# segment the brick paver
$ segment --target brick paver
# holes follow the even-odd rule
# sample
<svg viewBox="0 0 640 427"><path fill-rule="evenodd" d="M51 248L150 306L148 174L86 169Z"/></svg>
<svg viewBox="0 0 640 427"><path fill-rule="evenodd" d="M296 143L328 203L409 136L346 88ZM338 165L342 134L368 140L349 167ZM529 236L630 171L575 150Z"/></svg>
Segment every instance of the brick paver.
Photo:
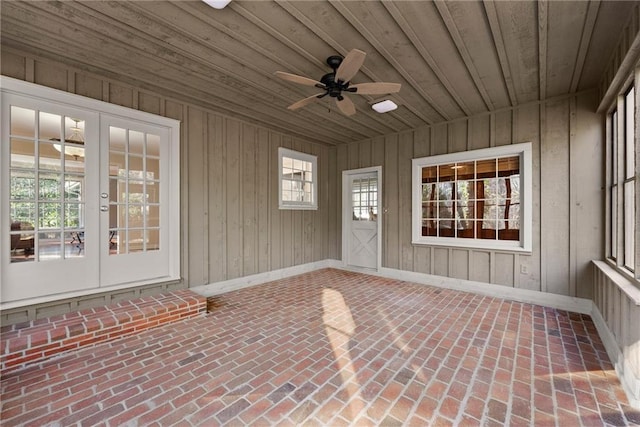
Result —
<svg viewBox="0 0 640 427"><path fill-rule="evenodd" d="M2 425L93 425L99 422L109 425L283 425L559 425L640 425L640 411L630 408L590 316L549 308L332 269L326 269L222 295L208 301L214 312L66 354L6 375L1 379Z"/></svg>

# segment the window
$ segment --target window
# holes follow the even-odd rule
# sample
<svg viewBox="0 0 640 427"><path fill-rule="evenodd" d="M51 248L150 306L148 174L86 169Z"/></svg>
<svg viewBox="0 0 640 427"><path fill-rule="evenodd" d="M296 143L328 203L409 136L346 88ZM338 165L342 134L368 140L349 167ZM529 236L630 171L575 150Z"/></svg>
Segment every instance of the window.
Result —
<svg viewBox="0 0 640 427"><path fill-rule="evenodd" d="M610 206L609 215L609 256L619 266L633 272L635 271L635 194L636 190L635 185L635 89L632 85L623 95L618 98L617 105L609 115L610 127L611 131L609 135L610 156L608 168L610 173L608 186Z"/></svg>
<svg viewBox="0 0 640 427"><path fill-rule="evenodd" d="M531 251L531 143L513 145L417 159L413 159L413 178L412 243L425 244Z"/></svg>
<svg viewBox="0 0 640 427"><path fill-rule="evenodd" d="M635 206L636 200L636 176L635 147L636 143L635 126L635 90L633 85L619 97L608 117L609 130L607 134L608 140L607 188L608 208L608 257L621 269L633 272L637 271L635 258L636 212Z"/></svg>
<svg viewBox="0 0 640 427"><path fill-rule="evenodd" d="M279 205L280 209L317 209L317 157L312 155L302 153L280 147L278 152L279 156Z"/></svg>
<svg viewBox="0 0 640 427"><path fill-rule="evenodd" d="M633 85L626 94L624 98L625 117L624 144L624 154L625 158L623 190L624 218L624 266L634 272L635 262L635 175L635 124L634 120L635 114L635 91Z"/></svg>
<svg viewBox="0 0 640 427"><path fill-rule="evenodd" d="M618 208L618 152L617 148L618 144L618 111L614 109L610 116L611 129L609 143L611 152L610 164L609 187L610 213L609 217L610 225L609 229L610 235L609 250L609 255L613 260L617 260L617 250Z"/></svg>

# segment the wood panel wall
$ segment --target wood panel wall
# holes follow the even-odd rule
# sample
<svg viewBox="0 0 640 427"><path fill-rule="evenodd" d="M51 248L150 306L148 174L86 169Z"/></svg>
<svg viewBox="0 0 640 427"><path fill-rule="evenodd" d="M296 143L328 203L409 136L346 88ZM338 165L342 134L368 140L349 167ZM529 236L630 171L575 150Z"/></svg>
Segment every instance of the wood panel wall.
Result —
<svg viewBox="0 0 640 427"><path fill-rule="evenodd" d="M534 103L451 122L352 143L337 148L338 171L379 165L383 166L383 267L484 282L565 295L589 298L592 292L589 261L603 256L603 130L601 117L594 112L599 99L593 91L540 103ZM505 251L411 245L411 158L477 149L530 141L533 146L533 249L530 254Z"/></svg>
<svg viewBox="0 0 640 427"><path fill-rule="evenodd" d="M594 273L594 292L593 299L596 313L593 317L600 333L604 344L630 400L640 404L640 329L636 326L640 324L640 291L631 280L620 274L606 262L596 260L593 265ZM609 331L602 331L601 326L605 327ZM604 325L600 324L599 316Z"/></svg>
<svg viewBox="0 0 640 427"><path fill-rule="evenodd" d="M47 59L3 48L1 71L4 75L131 108L181 120L182 274L187 286L196 286L331 258L338 257L335 198L337 186L334 148L311 143L230 117L223 116L199 107L125 84L117 80L73 69ZM318 156L319 200L317 211L278 210L277 150L281 146Z"/></svg>
<svg viewBox="0 0 640 427"><path fill-rule="evenodd" d="M379 165L383 166L383 266L392 268L580 297L591 297L592 281L587 262L602 257L603 239L603 130L600 116L594 113L598 100L594 91L539 103L534 103L437 125L333 147L321 146L134 87L27 54L4 49L2 53L2 74L121 105L182 120L182 269L186 284L195 286L325 259L341 259L341 175L343 170ZM501 251L411 245L411 158L524 142L533 143L533 251L529 254ZM318 211L282 211L277 208L276 150L280 146L318 155L320 200Z"/></svg>

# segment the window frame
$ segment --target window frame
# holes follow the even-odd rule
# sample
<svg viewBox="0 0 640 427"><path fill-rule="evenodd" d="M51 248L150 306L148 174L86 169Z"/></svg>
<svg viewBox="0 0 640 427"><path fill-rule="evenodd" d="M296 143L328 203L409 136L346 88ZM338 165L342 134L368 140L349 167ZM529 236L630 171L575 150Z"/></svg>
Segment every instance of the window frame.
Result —
<svg viewBox="0 0 640 427"><path fill-rule="evenodd" d="M527 142L502 146L412 159L412 245L424 245L488 249L531 253L532 246L532 144ZM422 236L422 168L432 166L461 162L478 161L518 156L520 161L520 241L508 240L431 236Z"/></svg>
<svg viewBox="0 0 640 427"><path fill-rule="evenodd" d="M279 209L284 210L318 210L318 179L317 156L289 149L282 147L278 147L278 197ZM283 180L289 180L283 174L283 162L284 158L289 158L295 160L311 163L311 173L312 177L311 184L311 201L292 201L284 200L283 195Z"/></svg>
<svg viewBox="0 0 640 427"><path fill-rule="evenodd" d="M610 125L610 131L606 133L609 139L607 145L609 152L609 157L607 160L607 175L609 182L607 183L608 197L607 213L608 225L608 237L607 241L608 249L607 257L617 264L618 252L618 217L619 219L618 204L618 119L619 113L616 105L608 115L607 118Z"/></svg>
<svg viewBox="0 0 640 427"><path fill-rule="evenodd" d="M636 219L636 188L635 142L636 138L635 113L635 89L634 84L631 84L624 93L622 101L624 108L624 128L622 138L622 147L624 163L622 167L623 171L621 184L622 190L623 242L623 257L622 266L633 274L637 268L636 263L635 249ZM629 99L631 102L631 108L629 108Z"/></svg>
<svg viewBox="0 0 640 427"><path fill-rule="evenodd" d="M638 252L640 233L638 216L640 207L640 188L637 181L639 152L638 115L640 94L638 92L638 83L640 79L640 70L636 70L629 82L622 89L606 113L605 122L608 127L606 144L607 148L606 169L607 179L606 210L607 230L606 243L607 251L605 257L608 263L620 273L629 278L638 286L640 277L640 257Z"/></svg>

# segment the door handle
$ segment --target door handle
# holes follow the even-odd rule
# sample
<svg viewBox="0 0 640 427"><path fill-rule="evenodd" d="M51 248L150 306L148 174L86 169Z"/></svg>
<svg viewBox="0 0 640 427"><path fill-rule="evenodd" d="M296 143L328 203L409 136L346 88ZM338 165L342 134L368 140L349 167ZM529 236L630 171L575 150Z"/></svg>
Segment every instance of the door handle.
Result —
<svg viewBox="0 0 640 427"><path fill-rule="evenodd" d="M100 211L105 212L107 212L109 209L109 207L105 205L101 205L103 206L100 206Z"/></svg>

